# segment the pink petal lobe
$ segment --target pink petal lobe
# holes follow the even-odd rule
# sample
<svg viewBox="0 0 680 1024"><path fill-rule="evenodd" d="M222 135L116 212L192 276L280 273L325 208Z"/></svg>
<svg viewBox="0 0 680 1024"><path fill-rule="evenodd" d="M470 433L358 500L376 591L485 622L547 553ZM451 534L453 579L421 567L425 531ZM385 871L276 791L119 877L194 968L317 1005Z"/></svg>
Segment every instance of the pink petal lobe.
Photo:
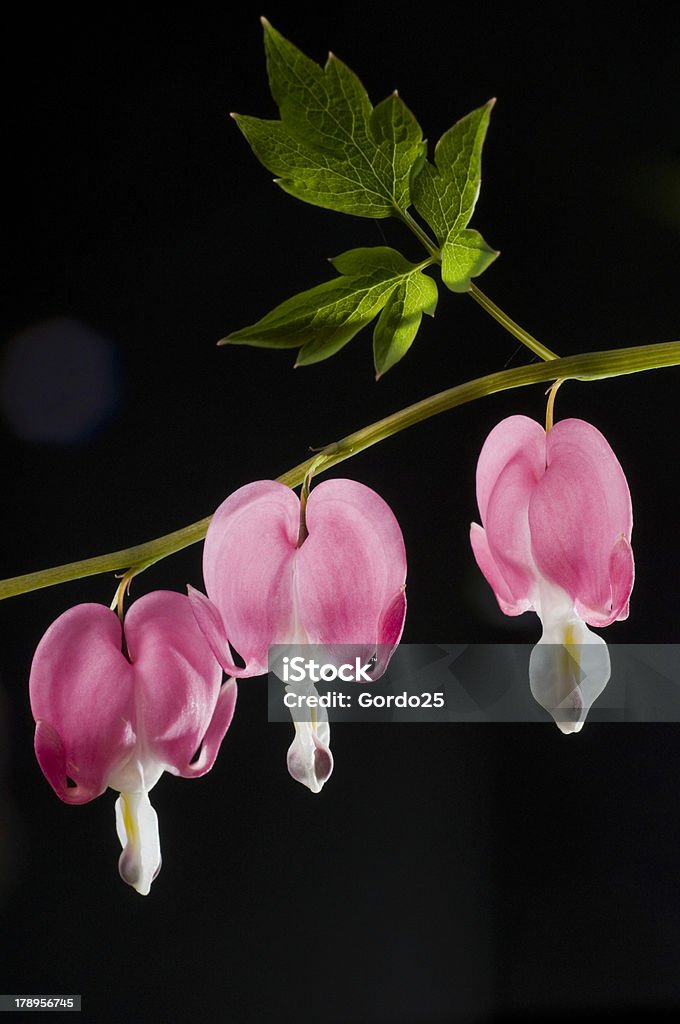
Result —
<svg viewBox="0 0 680 1024"><path fill-rule="evenodd" d="M384 612L379 623L377 642L379 646L377 660L375 667L373 678L377 679L384 673L391 657L399 643L404 627L407 606L406 595L404 586Z"/></svg>
<svg viewBox="0 0 680 1024"><path fill-rule="evenodd" d="M122 633L118 617L106 607L95 604L85 604L69 609L52 624L39 643L32 664L29 687L32 711L38 725L36 732L36 754L46 777L60 798L69 803L80 803L94 798L107 788L109 774L129 756L135 745L133 671L122 652ZM68 787L67 778L77 785Z"/></svg>
<svg viewBox="0 0 680 1024"><path fill-rule="evenodd" d="M90 801L99 796L105 787L95 790L82 783L72 786L68 785L68 774L67 761L64 746L59 735L53 727L44 721L38 720L36 724L34 747L37 759L43 773L57 795L64 802L70 804L83 804Z"/></svg>
<svg viewBox="0 0 680 1024"><path fill-rule="evenodd" d="M270 644L288 641L293 627L292 564L296 549L300 510L298 498L290 488L274 481L260 481L243 486L223 502L214 515L206 537L203 562L204 578L208 597L219 609L227 638L246 663L246 670L234 674L258 674L267 672L267 651Z"/></svg>
<svg viewBox="0 0 680 1024"><path fill-rule="evenodd" d="M571 419L558 422L547 436L547 470L536 487L530 503L529 518L534 558L541 573L564 589L581 609L586 621L592 625L606 625L621 614L628 600L633 580L632 552L619 544L622 537L629 543L632 527L632 516L630 496L623 470L606 440L595 427L580 420Z"/></svg>
<svg viewBox="0 0 680 1024"><path fill-rule="evenodd" d="M509 604L524 610L533 604L536 581L536 568L532 552L532 543L528 514L529 502L544 471L543 455L539 460L535 445L526 451L517 451L502 468L488 498L484 527L489 552L507 586L511 599Z"/></svg>
<svg viewBox="0 0 680 1024"><path fill-rule="evenodd" d="M612 583L612 602L613 608L616 613L616 620L624 620L628 618L629 612L630 596L633 587L635 573L633 552L629 541L625 536L621 536L613 548L610 560L610 576Z"/></svg>
<svg viewBox="0 0 680 1024"><path fill-rule="evenodd" d="M200 755L196 759L177 767L178 774L185 778L197 778L207 773L213 766L222 741L231 723L235 709L237 694L237 685L235 679L228 679L221 687L212 717L201 743Z"/></svg>
<svg viewBox="0 0 680 1024"><path fill-rule="evenodd" d="M214 657L228 675L239 677L249 674L247 670L236 665L232 659L228 639L222 618L218 608L202 593L189 585L187 589L187 597L197 625L201 633L205 639Z"/></svg>
<svg viewBox="0 0 680 1024"><path fill-rule="evenodd" d="M379 625L378 638L378 644L390 646L394 649L398 644L403 631L406 613L407 603L405 591L405 587L402 588L382 615Z"/></svg>
<svg viewBox="0 0 680 1024"><path fill-rule="evenodd" d="M504 468L519 456L523 457L532 469L534 479L538 479L543 473L545 468L546 440L545 432L540 424L526 416L516 415L502 420L489 434L481 450L477 465L476 480L477 501L482 521L482 525L486 526L487 509L491 495Z"/></svg>
<svg viewBox="0 0 680 1024"><path fill-rule="evenodd" d="M470 539L473 553L479 568L493 590L499 605L504 614L511 616L516 616L531 608L531 603L528 599L520 600L515 599L498 566L490 551L487 538L484 529L474 522L470 529Z"/></svg>
<svg viewBox="0 0 680 1024"><path fill-rule="evenodd" d="M210 725L220 691L222 671L197 624L188 598L182 594L166 591L157 591L146 595L132 605L125 618L125 633L128 651L134 672L137 701L137 731L143 744L144 754L170 770L178 771L189 763Z"/></svg>
<svg viewBox="0 0 680 1024"><path fill-rule="evenodd" d="M621 536L610 553L609 574L611 589L611 599L609 603L609 610L593 609L586 606L578 597L575 602L576 611L583 619L591 625L602 627L610 624L616 620L625 620L629 613L630 596L634 580L634 563L632 550L630 544L626 538Z"/></svg>
<svg viewBox="0 0 680 1024"><path fill-rule="evenodd" d="M405 605L406 556L402 534L396 519L386 502L370 488L351 480L324 481L312 490L306 507L307 538L297 552L295 562L295 592L299 617L310 643L327 644L375 645L380 642L396 643L401 634Z"/></svg>

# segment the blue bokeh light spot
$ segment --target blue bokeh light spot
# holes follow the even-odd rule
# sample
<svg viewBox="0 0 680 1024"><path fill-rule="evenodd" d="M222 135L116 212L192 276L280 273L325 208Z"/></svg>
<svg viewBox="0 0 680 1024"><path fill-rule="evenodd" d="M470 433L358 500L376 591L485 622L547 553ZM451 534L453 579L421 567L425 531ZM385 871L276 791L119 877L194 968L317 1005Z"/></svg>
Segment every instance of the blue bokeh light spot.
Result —
<svg viewBox="0 0 680 1024"><path fill-rule="evenodd" d="M35 324L10 338L6 344L0 365L0 409L11 430L20 439L39 443L72 444L85 441L107 421L118 405L120 396L120 372L116 348L113 343L77 319L61 317Z"/></svg>

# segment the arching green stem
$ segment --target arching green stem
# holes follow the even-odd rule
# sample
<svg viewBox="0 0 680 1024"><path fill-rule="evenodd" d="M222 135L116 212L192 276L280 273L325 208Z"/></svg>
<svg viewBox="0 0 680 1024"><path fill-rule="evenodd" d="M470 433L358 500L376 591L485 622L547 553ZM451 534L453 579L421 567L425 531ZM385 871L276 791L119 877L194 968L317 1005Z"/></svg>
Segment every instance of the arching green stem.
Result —
<svg viewBox="0 0 680 1024"><path fill-rule="evenodd" d="M279 481L291 487L300 485L312 467L315 475L327 470L366 449L420 422L456 407L497 392L558 379L595 380L680 364L680 341L571 356L497 372L451 388L418 402L361 429L334 443L278 477ZM146 543L125 549L0 581L0 599L6 598L90 575L127 569L137 574L161 559L203 539L212 517L208 516L195 523Z"/></svg>

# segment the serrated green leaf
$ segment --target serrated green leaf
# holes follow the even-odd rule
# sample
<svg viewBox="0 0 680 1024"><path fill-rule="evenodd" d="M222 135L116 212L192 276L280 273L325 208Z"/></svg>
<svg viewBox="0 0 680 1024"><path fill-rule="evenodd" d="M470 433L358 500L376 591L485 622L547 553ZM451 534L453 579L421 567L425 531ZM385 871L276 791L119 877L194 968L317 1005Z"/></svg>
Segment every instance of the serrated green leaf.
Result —
<svg viewBox="0 0 680 1024"><path fill-rule="evenodd" d="M374 272L387 276L392 275L396 277L410 273L414 270L414 265L397 251L387 246L361 247L349 250L330 260L334 268L343 275L359 275Z"/></svg>
<svg viewBox="0 0 680 1024"><path fill-rule="evenodd" d="M325 69L310 59L263 19L265 49L270 90L283 120L290 130L298 132L312 144L346 143L347 137L344 106L352 110L360 125L364 125L370 116L372 108L368 95L358 77L340 61L330 53Z"/></svg>
<svg viewBox="0 0 680 1024"><path fill-rule="evenodd" d="M301 348L295 365L306 365L326 359L337 352L378 314L397 285L414 277L421 277L422 264L414 265L395 250L387 247L353 249L335 258L332 263L342 276L303 292L285 301L256 323L233 333L218 344L245 344L258 347L277 348Z"/></svg>
<svg viewBox="0 0 680 1024"><path fill-rule="evenodd" d="M383 281L370 277L341 277L307 290L283 302L255 324L233 333L219 343L238 343L270 348L303 348L308 356L317 355L317 360L304 358L296 362L317 361L334 354L377 315L395 283L393 278Z"/></svg>
<svg viewBox="0 0 680 1024"><path fill-rule="evenodd" d="M373 134L384 160L383 170L390 165L388 180L393 182L392 193L394 205L403 212L411 205L410 186L414 168L421 166L426 154L426 144L422 139L422 131L415 117L395 91L375 107L371 115L370 122Z"/></svg>
<svg viewBox="0 0 680 1024"><path fill-rule="evenodd" d="M469 229L459 231L453 230L441 247L442 271L442 279L448 288L455 292L467 292L471 286L471 279L484 271L498 256L498 252L488 246L479 232Z"/></svg>
<svg viewBox="0 0 680 1024"><path fill-rule="evenodd" d="M281 121L274 121L235 115L236 121L260 161L278 177L278 184L287 192L306 202L341 212L374 218L388 217L410 206L410 184L412 167L423 160L424 148L421 130L413 115L396 93L374 108L360 80L346 65L331 54L323 70L264 21L268 72L271 91L280 111Z"/></svg>
<svg viewBox="0 0 680 1024"><path fill-rule="evenodd" d="M427 162L412 182L412 198L417 211L434 230L440 243L444 242L453 230L463 230L468 225L478 197L481 179L481 159L482 149L494 100L487 103L460 120L440 138L435 149L435 166Z"/></svg>
<svg viewBox="0 0 680 1024"><path fill-rule="evenodd" d="M381 312L375 327L373 337L374 364L377 380L405 355L415 338L421 322L423 313L433 316L437 305L438 293L435 281L430 277L422 273L414 273L401 280L391 293Z"/></svg>

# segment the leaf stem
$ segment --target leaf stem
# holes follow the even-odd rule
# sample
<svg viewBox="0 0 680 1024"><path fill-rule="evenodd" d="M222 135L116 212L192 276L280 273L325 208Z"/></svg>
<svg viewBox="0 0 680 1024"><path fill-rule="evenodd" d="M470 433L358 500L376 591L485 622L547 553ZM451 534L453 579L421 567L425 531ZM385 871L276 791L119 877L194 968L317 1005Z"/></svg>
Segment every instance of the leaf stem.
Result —
<svg viewBox="0 0 680 1024"><path fill-rule="evenodd" d="M680 341L576 355L499 371L440 392L365 427L330 445L280 476L278 480L290 487L299 486L313 466L315 475L325 471L379 442L438 414L488 395L515 388L558 379L596 380L663 367L680 365ZM0 599L6 598L86 576L126 569L136 574L163 558L203 539L211 520L208 516L186 527L137 546L0 581Z"/></svg>
<svg viewBox="0 0 680 1024"><path fill-rule="evenodd" d="M557 354L543 345L513 320L472 282L468 293L477 303L510 333L535 354L545 361L559 358ZM441 263L441 251L408 211L397 208L397 214L419 240L428 252L434 262Z"/></svg>
<svg viewBox="0 0 680 1024"><path fill-rule="evenodd" d="M516 323L472 282L468 293L478 304L523 344L543 360L551 360L559 358L556 353L545 347L535 338Z"/></svg>
<svg viewBox="0 0 680 1024"><path fill-rule="evenodd" d="M441 251L418 223L407 210L396 208L399 217L409 228L418 239L428 252L435 262L441 263Z"/></svg>

